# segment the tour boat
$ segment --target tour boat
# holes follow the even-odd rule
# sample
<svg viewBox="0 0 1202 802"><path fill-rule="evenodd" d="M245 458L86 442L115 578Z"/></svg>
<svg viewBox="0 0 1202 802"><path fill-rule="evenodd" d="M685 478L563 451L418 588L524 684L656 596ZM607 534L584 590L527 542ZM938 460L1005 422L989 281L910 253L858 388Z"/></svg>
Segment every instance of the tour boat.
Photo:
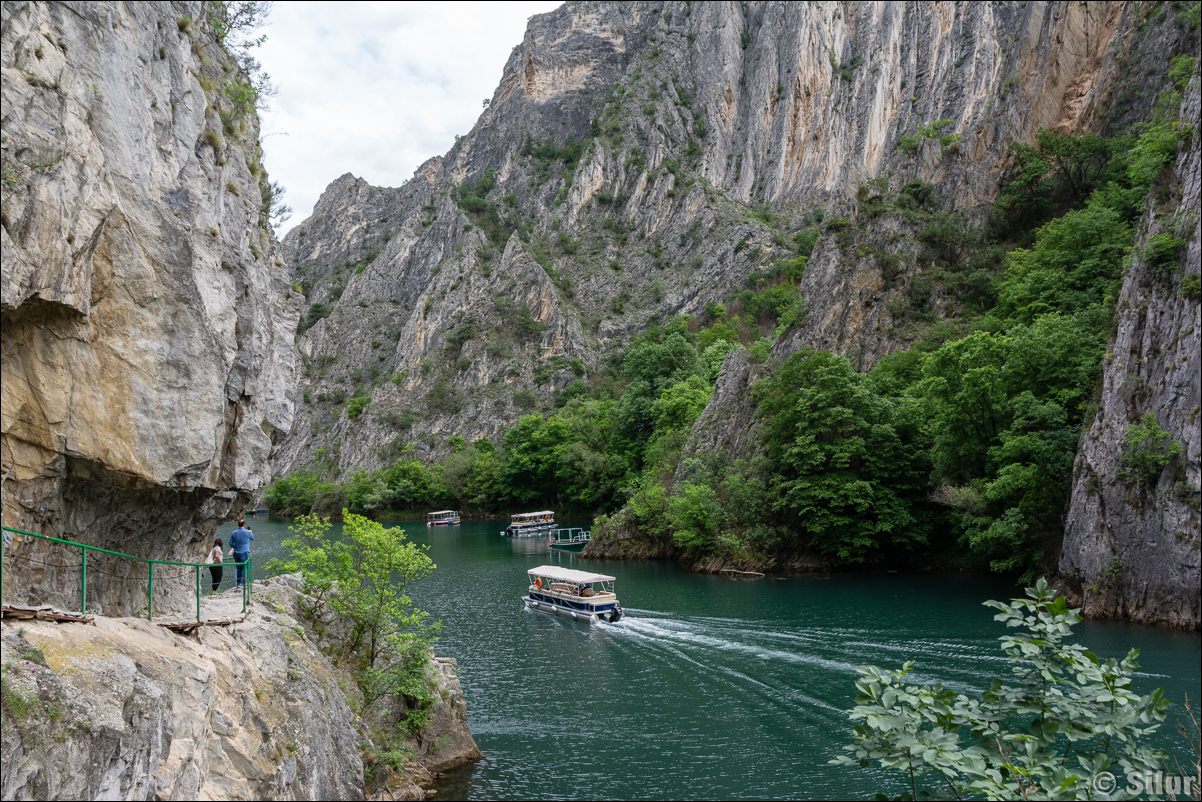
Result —
<svg viewBox="0 0 1202 802"><path fill-rule="evenodd" d="M591 539L591 532L578 528L571 528L567 529L558 529L549 536L549 544L551 548L564 551L581 552Z"/></svg>
<svg viewBox="0 0 1202 802"><path fill-rule="evenodd" d="M551 565L544 565L528 570L529 583L528 594L522 597L527 607L534 610L556 614L592 623L602 620L615 624L623 615L622 608L614 592L615 577Z"/></svg>
<svg viewBox="0 0 1202 802"><path fill-rule="evenodd" d="M432 512L427 514L427 526L430 527L456 525L460 524L460 515L458 511L448 510Z"/></svg>
<svg viewBox="0 0 1202 802"><path fill-rule="evenodd" d="M511 518L511 524L502 534L507 536L522 537L537 536L547 534L556 530L553 511L547 511L513 514Z"/></svg>

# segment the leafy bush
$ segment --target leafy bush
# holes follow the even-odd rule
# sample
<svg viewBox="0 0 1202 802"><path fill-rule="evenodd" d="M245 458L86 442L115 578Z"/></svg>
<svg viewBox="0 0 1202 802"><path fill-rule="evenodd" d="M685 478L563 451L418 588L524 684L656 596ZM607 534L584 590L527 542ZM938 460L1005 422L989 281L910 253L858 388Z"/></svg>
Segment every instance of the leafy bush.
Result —
<svg viewBox="0 0 1202 802"><path fill-rule="evenodd" d="M289 557L269 562L268 570L275 572L301 572L311 606L307 612L316 621L326 608L344 617L352 625L343 637L335 639L334 649L351 664L362 691L364 710L374 710L377 701L389 697L405 710L408 729L417 733L429 721L428 712L434 701L426 674L429 651L440 625L428 622L428 614L414 606L408 592L409 585L428 576L436 567L425 552L429 549L407 541L403 529L389 528L343 509L344 528L342 538L329 538L330 520L314 515L299 517L290 529L295 534L281 543Z"/></svg>
<svg viewBox="0 0 1202 802"><path fill-rule="evenodd" d="M321 302L316 302L309 307L305 316L300 319L298 327L298 335L302 334L318 322L318 321L329 317L332 312L332 308Z"/></svg>
<svg viewBox="0 0 1202 802"><path fill-rule="evenodd" d="M365 396L356 396L351 398L348 402L346 408L346 414L348 418L353 419L358 417L363 411L371 399L370 395Z"/></svg>
<svg viewBox="0 0 1202 802"><path fill-rule="evenodd" d="M1129 425L1124 441L1120 460L1119 475L1129 487L1155 485L1161 474L1171 461L1182 452L1182 446L1170 434L1159 426L1154 413L1148 412L1136 423Z"/></svg>
<svg viewBox="0 0 1202 802"><path fill-rule="evenodd" d="M1162 277L1167 275L1176 269L1178 260L1185 247L1186 242L1172 233L1165 231L1148 238L1147 242L1140 255L1154 276Z"/></svg>
<svg viewBox="0 0 1202 802"><path fill-rule="evenodd" d="M460 411L462 404L461 394L444 376L440 376L435 379L424 398L424 403L427 409L440 414L454 414Z"/></svg>
<svg viewBox="0 0 1202 802"><path fill-rule="evenodd" d="M873 762L888 770L901 772L908 783L910 800L951 792L957 798L999 799L1092 798L1097 787L1091 783L1097 773L1108 770L1118 774L1160 771L1167 756L1140 741L1157 730L1169 706L1160 689L1142 697L1131 690L1139 652L1134 648L1121 660L1102 660L1082 645L1065 643L1080 616L1040 579L1023 600L985 602L1010 629L1000 640L1013 674L1012 680L994 679L990 688L972 697L937 685L919 685L911 675L913 662L906 662L900 670L885 670L872 666L858 667L856 706L849 711L854 742L832 763L867 768ZM932 789L918 786L932 777Z"/></svg>

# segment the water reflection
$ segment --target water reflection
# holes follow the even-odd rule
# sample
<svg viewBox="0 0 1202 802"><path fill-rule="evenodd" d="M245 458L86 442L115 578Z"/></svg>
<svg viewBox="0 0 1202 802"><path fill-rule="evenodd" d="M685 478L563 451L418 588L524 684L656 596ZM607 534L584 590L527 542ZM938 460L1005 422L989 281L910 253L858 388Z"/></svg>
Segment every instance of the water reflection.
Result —
<svg viewBox="0 0 1202 802"><path fill-rule="evenodd" d="M546 554L551 551L548 538L544 537L530 537L528 538L508 538L512 552L516 555L525 555Z"/></svg>

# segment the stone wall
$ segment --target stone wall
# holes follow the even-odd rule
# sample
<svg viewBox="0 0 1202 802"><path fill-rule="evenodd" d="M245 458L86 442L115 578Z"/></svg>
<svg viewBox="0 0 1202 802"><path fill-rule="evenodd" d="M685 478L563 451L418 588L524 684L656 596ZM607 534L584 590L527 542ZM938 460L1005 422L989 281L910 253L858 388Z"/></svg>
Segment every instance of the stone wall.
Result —
<svg viewBox="0 0 1202 802"><path fill-rule="evenodd" d="M1202 253L1202 223L1199 219L1202 179L1202 146L1196 133L1179 153L1171 178L1152 191L1118 302L1117 331L1108 346L1099 409L1084 434L1074 467L1074 481L1060 568L1068 586L1088 614L1123 617L1195 629L1202 625L1202 516L1199 511L1202 480L1202 428L1198 419L1202 392L1202 318L1197 291ZM1151 482L1124 477L1124 457L1131 449L1125 442L1131 426L1150 413L1181 450ZM1153 268L1144 254L1149 238L1167 231L1187 242L1174 263ZM1199 78L1196 73L1187 93L1181 120L1199 120ZM1193 296L1182 290L1192 275Z"/></svg>
<svg viewBox="0 0 1202 802"><path fill-rule="evenodd" d="M257 116L228 114L221 87L241 74L203 20L206 4L195 2L126 4L17 2L2 5L0 122L4 171L0 313L3 317L0 448L3 524L147 557L198 559L217 524L236 516L268 476L267 462L274 444L293 425L296 361L293 339L302 296L293 292L264 213ZM78 606L78 554L22 539L7 554L26 566L6 576L7 599ZM128 612L145 605L144 582L117 583L118 574L146 569L110 564L111 584L96 584L95 604ZM156 606L175 603L170 591Z"/></svg>

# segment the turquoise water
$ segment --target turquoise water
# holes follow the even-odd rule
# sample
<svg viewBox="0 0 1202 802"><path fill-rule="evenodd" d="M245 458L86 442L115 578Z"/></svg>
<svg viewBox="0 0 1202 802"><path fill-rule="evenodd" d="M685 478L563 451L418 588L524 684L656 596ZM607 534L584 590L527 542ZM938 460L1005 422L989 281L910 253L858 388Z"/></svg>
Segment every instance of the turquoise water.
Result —
<svg viewBox="0 0 1202 802"><path fill-rule="evenodd" d="M845 709L852 705L854 666L870 662L889 668L914 659L919 681L939 681L956 690L972 691L1009 672L995 639L1003 633L981 601L1013 597L1014 586L996 577L942 573L806 576L740 581L686 572L669 563L584 560L574 555L547 551L543 541L500 538L503 521L467 521L459 527L428 530L421 521L399 523L414 541L427 544L438 569L414 590L417 603L445 622L437 653L457 658L472 731L486 759L455 774L438 792L436 799L689 799L870 798L880 790L894 798L904 790L900 774L838 768L827 764L848 741ZM1081 640L1103 656L1121 656L1130 645L1142 649L1138 691L1163 686L1175 706L1159 740L1185 760L1174 722L1184 717L1183 694L1190 692L1195 707L1202 674L1200 635L1113 622L1088 622L1076 628ZM528 569L547 562L613 574L627 616L616 625L592 625L526 610L520 601ZM288 521L260 518L253 522L256 567L275 555Z"/></svg>

